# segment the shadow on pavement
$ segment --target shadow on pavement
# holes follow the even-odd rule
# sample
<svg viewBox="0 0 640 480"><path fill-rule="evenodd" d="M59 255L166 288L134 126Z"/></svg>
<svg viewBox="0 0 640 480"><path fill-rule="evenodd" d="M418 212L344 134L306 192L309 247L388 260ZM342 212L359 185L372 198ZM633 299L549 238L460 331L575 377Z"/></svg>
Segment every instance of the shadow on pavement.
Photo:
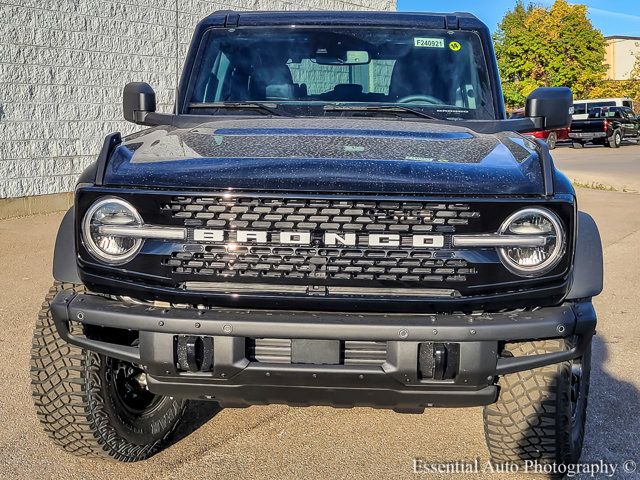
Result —
<svg viewBox="0 0 640 480"><path fill-rule="evenodd" d="M606 371L604 366L609 358L609 351L606 340L603 336L595 335L593 345L591 386L587 419L587 430L585 440L585 446L581 461L588 463L601 461L618 463L621 470L624 461L633 460L640 465L640 454L638 450L640 443L640 392L634 385L616 378ZM626 474L626 478L640 478L640 470L633 475ZM618 472L621 478L625 477L624 472Z"/></svg>
<svg viewBox="0 0 640 480"><path fill-rule="evenodd" d="M182 420L170 440L169 446L174 444L193 433L208 422L219 413L223 410L216 402L210 401L189 401Z"/></svg>

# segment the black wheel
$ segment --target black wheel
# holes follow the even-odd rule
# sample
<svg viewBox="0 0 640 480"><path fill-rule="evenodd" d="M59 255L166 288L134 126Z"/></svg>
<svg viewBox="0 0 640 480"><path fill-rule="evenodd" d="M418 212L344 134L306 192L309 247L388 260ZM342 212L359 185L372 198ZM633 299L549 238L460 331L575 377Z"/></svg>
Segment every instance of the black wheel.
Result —
<svg viewBox="0 0 640 480"><path fill-rule="evenodd" d="M528 460L542 463L573 464L578 462L582 451L590 376L591 347L581 358L529 371L506 375L500 379L500 395L498 401L484 409L485 436L492 460L497 463L512 462L522 464ZM543 354L573 348L573 340L548 340L515 344L509 349L514 356Z"/></svg>
<svg viewBox="0 0 640 480"><path fill-rule="evenodd" d="M40 311L34 332L31 354L31 377L32 393L37 414L45 431L53 441L66 451L81 456L109 458L126 462L142 460L151 456L163 448L182 417L186 402L152 394L147 390L144 372L137 366L127 362L97 354L68 344L59 337L49 310L50 302L57 293L65 288L84 292L83 285L55 283L50 290Z"/></svg>
<svg viewBox="0 0 640 480"><path fill-rule="evenodd" d="M622 142L622 135L620 131L616 130L611 138L610 138L608 143L609 147L614 148L618 148L621 146Z"/></svg>
<svg viewBox="0 0 640 480"><path fill-rule="evenodd" d="M554 150L556 148L558 139L556 132L550 132L550 133L546 141L547 145L550 150Z"/></svg>

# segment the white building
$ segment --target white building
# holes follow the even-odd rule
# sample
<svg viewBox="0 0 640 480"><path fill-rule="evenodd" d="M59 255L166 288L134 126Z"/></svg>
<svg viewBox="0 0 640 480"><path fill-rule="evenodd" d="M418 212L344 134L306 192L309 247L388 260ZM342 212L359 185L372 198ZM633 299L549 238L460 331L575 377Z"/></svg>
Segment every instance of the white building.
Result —
<svg viewBox="0 0 640 480"><path fill-rule="evenodd" d="M48 195L72 191L79 173L94 160L107 133L117 131L127 134L138 128L123 121L121 107L122 88L129 81L146 81L153 86L158 95L158 110L171 110L177 74L187 49L194 25L203 17L217 10L281 10L304 9L329 10L396 10L396 0L50 0L22 0L8 5L0 2L0 164L0 217L58 208L69 202L69 195Z"/></svg>
<svg viewBox="0 0 640 480"><path fill-rule="evenodd" d="M606 37L607 43L605 62L609 65L607 76L607 80L629 80L632 71L635 65L636 60L640 54L640 37L622 36Z"/></svg>

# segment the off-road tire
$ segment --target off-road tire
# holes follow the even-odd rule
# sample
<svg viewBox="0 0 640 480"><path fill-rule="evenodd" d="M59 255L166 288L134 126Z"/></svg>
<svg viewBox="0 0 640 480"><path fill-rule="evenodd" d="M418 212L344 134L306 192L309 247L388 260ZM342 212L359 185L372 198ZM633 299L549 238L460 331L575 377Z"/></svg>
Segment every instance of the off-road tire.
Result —
<svg viewBox="0 0 640 480"><path fill-rule="evenodd" d="M622 138L622 133L618 130L616 130L609 140L607 145L611 148L620 148L622 144L623 136Z"/></svg>
<svg viewBox="0 0 640 480"><path fill-rule="evenodd" d="M54 442L68 452L79 456L111 459L128 462L146 459L163 448L183 415L186 402L159 396L149 410L134 414L124 409L116 399L106 373L115 360L69 344L59 337L50 312L50 303L59 290L70 289L80 293L86 289L81 285L56 282L49 291L39 313L33 336L31 355L31 380L33 400L38 417L45 431Z"/></svg>
<svg viewBox="0 0 640 480"><path fill-rule="evenodd" d="M580 359L504 376L499 380L500 396L496 403L484 408L485 437L492 461L501 464L508 462L522 464L527 461L537 461L542 464L573 464L579 461L583 444L590 372L591 350L590 346ZM572 348L574 340L559 340L524 342L511 345L509 349L514 356L537 355ZM578 387L579 395L572 413L572 369L580 364L582 376Z"/></svg>
<svg viewBox="0 0 640 480"><path fill-rule="evenodd" d="M554 150L557 146L558 138L557 133L551 131L546 141L549 150Z"/></svg>

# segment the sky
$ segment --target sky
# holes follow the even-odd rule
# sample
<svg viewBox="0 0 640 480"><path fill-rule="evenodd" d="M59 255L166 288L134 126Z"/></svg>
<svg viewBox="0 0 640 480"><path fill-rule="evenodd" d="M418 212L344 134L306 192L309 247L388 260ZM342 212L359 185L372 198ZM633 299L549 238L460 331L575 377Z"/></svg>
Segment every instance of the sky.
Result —
<svg viewBox="0 0 640 480"><path fill-rule="evenodd" d="M640 36L640 0L583 0L569 3L586 4L589 8L589 15L595 27L601 30L605 36L621 35L628 36ZM415 11L450 12L459 11L473 13L487 24L491 30L495 31L504 14L515 6L516 0L398 0L398 11ZM530 3L548 6L552 5L554 0L534 0Z"/></svg>

